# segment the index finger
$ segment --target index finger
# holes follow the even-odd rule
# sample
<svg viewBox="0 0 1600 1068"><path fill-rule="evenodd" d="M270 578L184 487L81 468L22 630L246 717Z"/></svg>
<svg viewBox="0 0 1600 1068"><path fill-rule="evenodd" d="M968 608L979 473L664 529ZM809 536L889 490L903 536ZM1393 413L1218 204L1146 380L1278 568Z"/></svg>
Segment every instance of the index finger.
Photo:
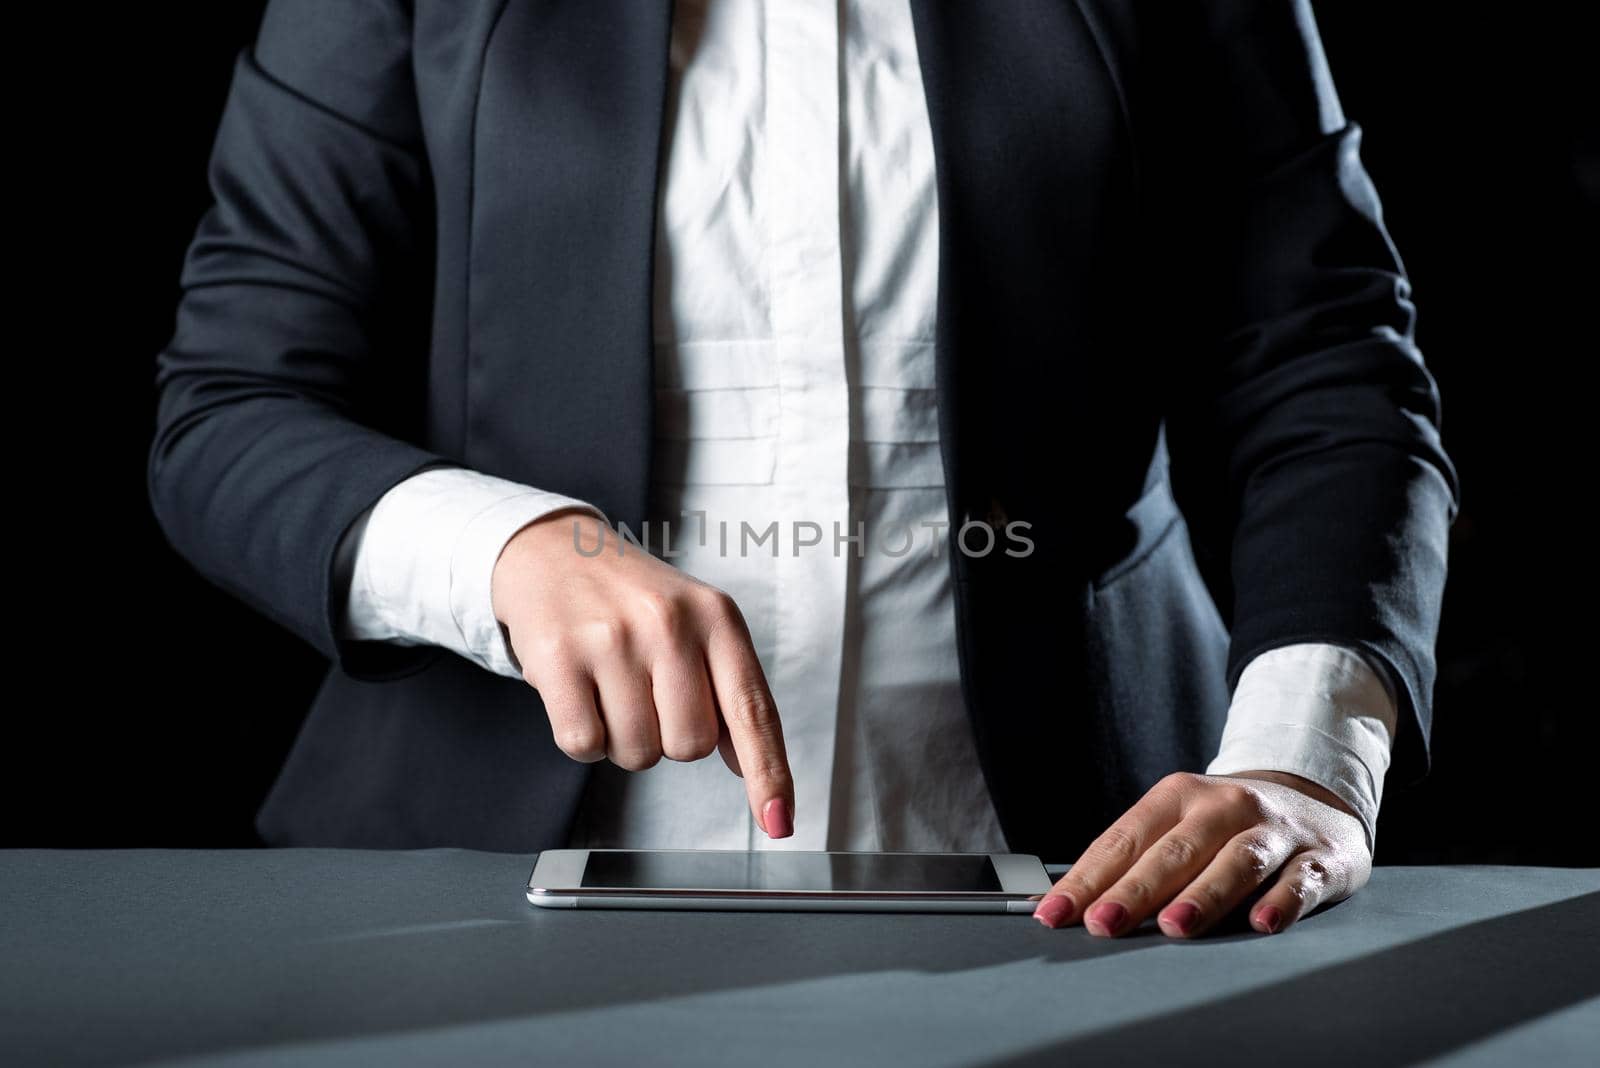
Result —
<svg viewBox="0 0 1600 1068"><path fill-rule="evenodd" d="M729 735L746 788L749 803L757 823L772 839L792 836L795 804L793 782L787 759L779 716L764 673L741 620L714 628L707 638L707 666L720 714Z"/></svg>

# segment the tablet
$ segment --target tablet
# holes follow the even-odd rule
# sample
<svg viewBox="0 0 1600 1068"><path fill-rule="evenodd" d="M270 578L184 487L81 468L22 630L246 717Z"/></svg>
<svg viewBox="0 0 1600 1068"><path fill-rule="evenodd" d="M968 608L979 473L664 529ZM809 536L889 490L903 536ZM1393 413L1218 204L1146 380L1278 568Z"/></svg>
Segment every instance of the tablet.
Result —
<svg viewBox="0 0 1600 1068"><path fill-rule="evenodd" d="M527 885L527 899L536 906L559 908L989 912L1032 913L1038 899L1052 884L1037 856L1013 854L957 853L662 850L548 850L540 855Z"/></svg>

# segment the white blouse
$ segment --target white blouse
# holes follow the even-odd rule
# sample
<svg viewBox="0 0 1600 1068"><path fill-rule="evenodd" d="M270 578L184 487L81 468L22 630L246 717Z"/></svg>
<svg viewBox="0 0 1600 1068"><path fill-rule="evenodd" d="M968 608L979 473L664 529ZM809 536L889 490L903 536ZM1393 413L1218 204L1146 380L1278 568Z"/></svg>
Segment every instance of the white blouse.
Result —
<svg viewBox="0 0 1600 1068"><path fill-rule="evenodd" d="M668 132L658 207L654 332L656 429L650 522L640 538L689 574L729 592L743 611L780 712L796 788L795 836L772 842L753 824L741 784L716 759L631 772L596 764L571 841L577 847L1002 851L1006 847L982 777L960 691L934 381L938 216L931 137L908 0L677 0L672 36ZM501 547L526 523L578 501L450 467L417 474L388 492L349 538L347 637L441 644L501 674L519 676L491 610L488 582ZM1301 644L1253 660L1239 684L1214 774L1255 768L1295 772L1335 790L1373 826L1395 726L1394 696L1358 653L1335 646Z"/></svg>
<svg viewBox="0 0 1600 1068"><path fill-rule="evenodd" d="M796 792L795 835L773 843L754 825L740 784L716 761L662 765L640 774L598 767L579 818L574 844L756 849L1004 849L961 701L948 561L931 556L932 524L946 521L934 391L934 322L938 237L933 150L907 3L859 2L841 6L831 0L679 3L672 39L671 137L658 212L655 347L658 413L652 514L675 524L676 565L731 594L744 612L782 717ZM916 536L911 550L891 557L874 536L894 520ZM744 525L757 532L778 523L771 547L753 545Z"/></svg>

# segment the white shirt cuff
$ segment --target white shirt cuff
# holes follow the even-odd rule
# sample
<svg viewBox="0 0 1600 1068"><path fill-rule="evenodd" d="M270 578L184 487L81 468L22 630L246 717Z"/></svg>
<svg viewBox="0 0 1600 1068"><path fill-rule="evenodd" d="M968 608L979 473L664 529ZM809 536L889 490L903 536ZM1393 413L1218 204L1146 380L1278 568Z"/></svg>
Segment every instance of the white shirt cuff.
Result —
<svg viewBox="0 0 1600 1068"><path fill-rule="evenodd" d="M1254 658L1246 667L1235 690L1217 757L1208 765L1207 774L1225 775L1243 771L1264 770L1295 774L1323 786L1347 803L1362 821L1370 846L1374 845L1376 821L1398 719L1393 685L1382 666L1368 661L1360 651L1330 644L1305 643L1279 647Z"/></svg>
<svg viewBox="0 0 1600 1068"><path fill-rule="evenodd" d="M391 488L351 531L357 540L341 636L348 639L436 645L452 651L497 674L520 678L520 672L493 609L490 583L498 557L511 538L526 525L559 510L580 509L604 519L603 513L585 502L461 468L435 468L418 473Z"/></svg>

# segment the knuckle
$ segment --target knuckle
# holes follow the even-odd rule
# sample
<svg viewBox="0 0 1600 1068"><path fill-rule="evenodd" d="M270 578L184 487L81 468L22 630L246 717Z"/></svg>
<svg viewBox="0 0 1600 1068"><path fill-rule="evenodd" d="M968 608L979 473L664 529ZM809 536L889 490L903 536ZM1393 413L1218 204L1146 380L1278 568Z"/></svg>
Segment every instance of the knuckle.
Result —
<svg viewBox="0 0 1600 1068"><path fill-rule="evenodd" d="M528 644L531 658L524 666L525 677L567 662L572 658L572 649L570 639L557 631L538 635Z"/></svg>
<svg viewBox="0 0 1600 1068"><path fill-rule="evenodd" d="M754 763L754 768L750 767L748 762L741 761L741 767L747 779L772 783L783 782L789 778L789 770L786 764L786 759L781 747L770 745L763 745Z"/></svg>
<svg viewBox="0 0 1600 1068"><path fill-rule="evenodd" d="M608 657L621 653L626 644L626 629L619 620L609 618L593 620L583 626L583 644L593 656Z"/></svg>
<svg viewBox="0 0 1600 1068"><path fill-rule="evenodd" d="M1068 871L1055 885L1054 889L1067 894L1080 908L1085 907L1098 896L1098 890L1084 875L1080 874L1075 865L1074 869Z"/></svg>
<svg viewBox="0 0 1600 1068"><path fill-rule="evenodd" d="M1235 845L1235 862L1257 882L1264 880L1272 871L1272 853L1271 844L1264 839L1258 838L1248 838Z"/></svg>
<svg viewBox="0 0 1600 1068"><path fill-rule="evenodd" d="M592 762L600 758L604 752L605 739L603 731L595 724L565 724L555 728L555 740L559 748L571 758L585 762Z"/></svg>
<svg viewBox="0 0 1600 1068"><path fill-rule="evenodd" d="M752 681L737 685L731 695L731 708L724 708L724 715L731 715L736 723L752 731L770 733L776 722L776 711L771 697L764 686Z"/></svg>
<svg viewBox="0 0 1600 1068"><path fill-rule="evenodd" d="M717 750L718 734L714 731L697 730L675 736L663 742L663 756L674 761L691 762L707 758Z"/></svg>
<svg viewBox="0 0 1600 1068"><path fill-rule="evenodd" d="M679 596L658 590L652 590L641 594L639 605L641 613L650 626L659 633L671 635L681 632L685 619L685 608Z"/></svg>
<svg viewBox="0 0 1600 1068"><path fill-rule="evenodd" d="M742 620L742 616L733 598L723 590L707 585L702 585L695 590L694 597L700 612L714 624Z"/></svg>
<svg viewBox="0 0 1600 1068"><path fill-rule="evenodd" d="M1258 822L1267 818L1270 814L1270 805L1262 792L1253 786L1235 782L1223 785L1221 797L1228 808Z"/></svg>
<svg viewBox="0 0 1600 1068"><path fill-rule="evenodd" d="M1330 856L1345 860L1352 860L1365 846L1364 835L1357 829L1351 837L1343 838L1336 834L1330 834L1320 829L1309 836L1316 848Z"/></svg>
<svg viewBox="0 0 1600 1068"><path fill-rule="evenodd" d="M662 754L659 748L644 746L630 746L623 748L619 748L608 756L612 763L630 772L644 771L653 767L660 761Z"/></svg>
<svg viewBox="0 0 1600 1068"><path fill-rule="evenodd" d="M742 777L749 783L765 783L769 788L784 789L791 781L791 773L782 734L775 720L739 724L737 720L729 720L730 737Z"/></svg>
<svg viewBox="0 0 1600 1068"><path fill-rule="evenodd" d="M1208 880L1193 885L1186 896L1196 899L1205 914L1215 914L1226 906L1229 896L1227 890L1216 882Z"/></svg>
<svg viewBox="0 0 1600 1068"><path fill-rule="evenodd" d="M1164 775L1146 794L1146 798L1150 798L1170 804L1187 804L1195 793L1195 784L1200 777L1181 771L1175 771L1168 775Z"/></svg>
<svg viewBox="0 0 1600 1068"><path fill-rule="evenodd" d="M1168 865L1175 867L1186 867L1193 863L1199 855L1200 851L1198 844L1189 837L1181 835L1173 835L1163 839L1160 848L1160 859Z"/></svg>
<svg viewBox="0 0 1600 1068"><path fill-rule="evenodd" d="M1106 830L1091 846L1091 854L1097 859L1115 862L1130 862L1137 857L1139 850L1138 842L1135 836L1124 828L1114 825Z"/></svg>
<svg viewBox="0 0 1600 1068"><path fill-rule="evenodd" d="M1313 908L1328 896L1334 873L1326 863L1315 857L1300 859L1294 866L1294 877L1287 881L1289 892L1302 909Z"/></svg>
<svg viewBox="0 0 1600 1068"><path fill-rule="evenodd" d="M1141 905L1150 901L1155 895L1155 889L1152 883L1141 877L1124 878L1117 886L1115 890L1115 895L1133 905Z"/></svg>
<svg viewBox="0 0 1600 1068"><path fill-rule="evenodd" d="M1189 772L1174 772L1166 775L1156 784L1156 790L1171 794L1181 794L1190 792L1199 784L1201 777Z"/></svg>

